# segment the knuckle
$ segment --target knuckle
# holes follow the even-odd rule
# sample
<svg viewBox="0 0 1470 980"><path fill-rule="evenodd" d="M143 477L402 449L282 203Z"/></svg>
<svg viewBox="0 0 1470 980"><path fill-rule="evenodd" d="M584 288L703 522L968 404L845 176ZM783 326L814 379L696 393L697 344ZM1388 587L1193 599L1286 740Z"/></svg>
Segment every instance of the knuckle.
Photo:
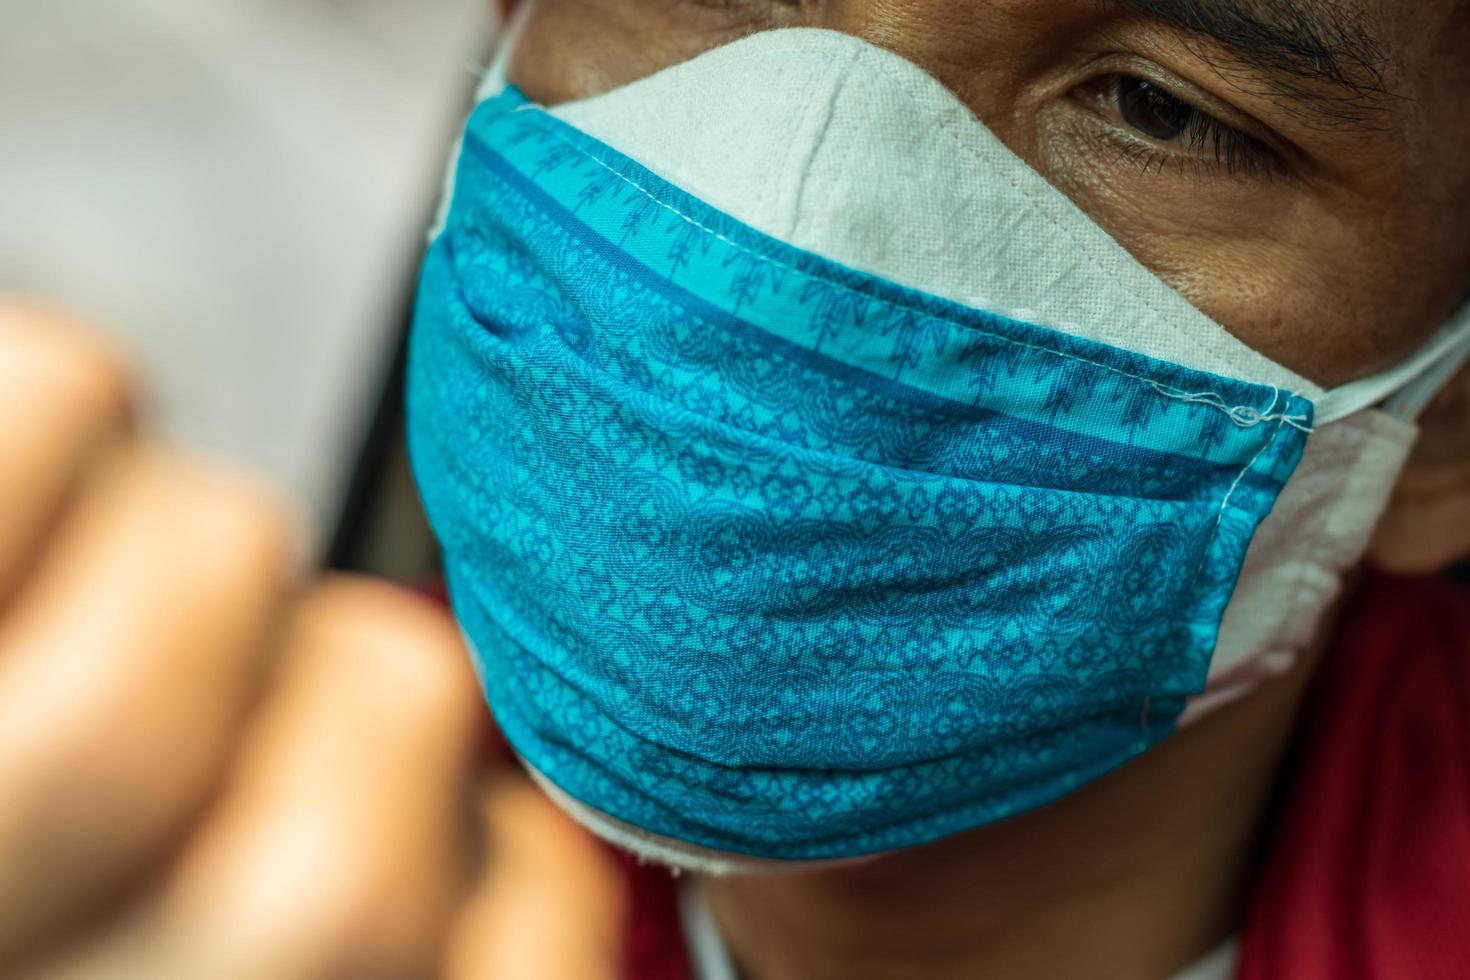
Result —
<svg viewBox="0 0 1470 980"><path fill-rule="evenodd" d="M323 630L360 640L369 637L377 647L394 648L406 645L439 650L455 642L452 622L441 609L407 589L385 581L361 576L334 574L322 579L307 592L300 604L301 615Z"/></svg>
<svg viewBox="0 0 1470 980"><path fill-rule="evenodd" d="M175 546L197 556L225 581L254 579L263 575L273 579L283 578L303 522L283 497L257 476L219 462L183 455L153 445L138 450L142 473L140 492L153 498L152 509Z"/></svg>
<svg viewBox="0 0 1470 980"><path fill-rule="evenodd" d="M316 584L300 599L294 614L297 642L328 657L335 650L352 659L353 669L368 682L380 681L395 692L395 701L416 703L417 708L445 712L462 706L474 689L465 653L452 619L441 607L407 589L384 581L355 576L331 575Z"/></svg>
<svg viewBox="0 0 1470 980"><path fill-rule="evenodd" d="M122 353L96 329L74 315L40 303L0 296L0 365L8 365L62 403L95 415L114 416L126 414L135 392L132 374Z"/></svg>

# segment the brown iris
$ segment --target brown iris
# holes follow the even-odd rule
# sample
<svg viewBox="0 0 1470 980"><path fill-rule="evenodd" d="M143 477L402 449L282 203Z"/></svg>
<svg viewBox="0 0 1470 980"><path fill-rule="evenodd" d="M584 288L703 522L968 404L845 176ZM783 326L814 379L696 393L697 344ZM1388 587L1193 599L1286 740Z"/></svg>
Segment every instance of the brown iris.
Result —
<svg viewBox="0 0 1470 980"><path fill-rule="evenodd" d="M1148 81L1130 76L1118 76L1115 81L1118 111L1124 122L1141 133L1162 142L1172 142L1189 132L1191 125L1195 123L1198 110Z"/></svg>

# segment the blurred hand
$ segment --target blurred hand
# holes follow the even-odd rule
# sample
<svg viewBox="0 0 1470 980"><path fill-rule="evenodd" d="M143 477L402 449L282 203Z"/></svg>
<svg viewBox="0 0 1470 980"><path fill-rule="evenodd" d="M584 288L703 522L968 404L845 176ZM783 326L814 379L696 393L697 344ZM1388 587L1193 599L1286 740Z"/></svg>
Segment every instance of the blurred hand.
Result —
<svg viewBox="0 0 1470 980"><path fill-rule="evenodd" d="M434 977L595 980L614 977L623 896L600 850L511 769L477 773L486 714L452 622L435 606L388 584L336 577L302 587L291 580L292 523L281 503L251 478L168 451L134 430L129 379L118 357L55 311L0 301L0 976L170 980L306 980Z"/></svg>

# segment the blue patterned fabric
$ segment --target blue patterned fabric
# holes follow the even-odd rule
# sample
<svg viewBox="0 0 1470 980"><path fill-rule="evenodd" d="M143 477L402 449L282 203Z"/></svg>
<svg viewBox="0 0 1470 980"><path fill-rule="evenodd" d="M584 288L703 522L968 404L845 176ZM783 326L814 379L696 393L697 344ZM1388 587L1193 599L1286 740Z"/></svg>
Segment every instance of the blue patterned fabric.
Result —
<svg viewBox="0 0 1470 980"><path fill-rule="evenodd" d="M713 209L509 91L479 106L468 124L449 216L424 265L410 355L409 446L425 504L443 549L453 602L496 719L521 755L574 798L641 829L719 850L783 860L844 857L916 845L1045 805L1164 740L1190 695L1202 691L1219 624L1251 537L1301 456L1313 410L1300 396L1195 371L927 296L777 242Z"/></svg>

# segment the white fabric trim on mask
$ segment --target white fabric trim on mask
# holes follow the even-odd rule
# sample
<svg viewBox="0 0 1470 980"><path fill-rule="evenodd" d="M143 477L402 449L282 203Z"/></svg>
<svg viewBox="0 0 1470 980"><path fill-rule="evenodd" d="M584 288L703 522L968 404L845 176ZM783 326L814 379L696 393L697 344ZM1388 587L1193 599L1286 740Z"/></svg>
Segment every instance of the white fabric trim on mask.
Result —
<svg viewBox="0 0 1470 980"><path fill-rule="evenodd" d="M720 851L646 831L605 813L570 796L516 752L527 772L550 799L580 824L608 842L648 861L665 866L677 872L687 871L714 876L738 874L761 874L804 873L866 862L880 855L824 860L774 860Z"/></svg>

